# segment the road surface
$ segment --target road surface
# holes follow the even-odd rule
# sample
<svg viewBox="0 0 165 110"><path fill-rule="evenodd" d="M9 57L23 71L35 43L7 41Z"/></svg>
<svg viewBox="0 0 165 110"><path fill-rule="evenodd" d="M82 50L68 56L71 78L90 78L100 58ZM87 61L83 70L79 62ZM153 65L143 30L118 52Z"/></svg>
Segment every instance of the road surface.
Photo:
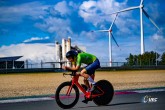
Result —
<svg viewBox="0 0 165 110"><path fill-rule="evenodd" d="M165 108L165 91L154 91L150 90L149 92L143 90L143 92L129 92L125 94L125 92L123 95L123 92L116 92L116 96L115 94L114 97L111 103L105 106L99 106L95 105L92 101L87 104L82 103L83 97L80 98L79 101L71 110L164 110ZM54 99L46 98L43 100L33 100L15 101L7 100L9 101L1 100L0 101L0 110L61 110L61 109L56 103Z"/></svg>

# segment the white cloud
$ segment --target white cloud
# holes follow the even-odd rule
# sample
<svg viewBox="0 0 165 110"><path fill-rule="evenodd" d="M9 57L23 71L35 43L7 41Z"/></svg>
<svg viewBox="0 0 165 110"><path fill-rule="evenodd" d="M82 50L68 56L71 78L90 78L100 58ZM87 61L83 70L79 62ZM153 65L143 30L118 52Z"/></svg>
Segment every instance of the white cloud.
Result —
<svg viewBox="0 0 165 110"><path fill-rule="evenodd" d="M43 61L55 61L55 49L54 44L25 44L21 43L23 44L17 44L15 45L13 44L9 46L2 46L0 49L0 56L6 57L11 56L24 56L19 60L24 60L24 61L28 59L29 60L33 62L38 62L36 63Z"/></svg>
<svg viewBox="0 0 165 110"><path fill-rule="evenodd" d="M158 35L156 32L151 38L154 40L156 40L160 41L165 40L163 37L164 36Z"/></svg>
<svg viewBox="0 0 165 110"><path fill-rule="evenodd" d="M147 44L148 49L150 49L150 51L156 51L161 54L164 52L165 52L165 38L161 35L157 33L156 33L149 37L148 41L147 39L148 45Z"/></svg>
<svg viewBox="0 0 165 110"><path fill-rule="evenodd" d="M20 5L6 6L0 7L0 22L18 22L22 21L25 16L28 16L32 18L33 19L37 19L42 18L42 15L43 17L46 13L45 9L49 8L48 7L47 5L43 5L39 2L28 2L30 3L18 4Z"/></svg>
<svg viewBox="0 0 165 110"><path fill-rule="evenodd" d="M29 39L22 41L25 43L34 41L39 40L46 40L50 38L47 36L45 37L33 37Z"/></svg>
<svg viewBox="0 0 165 110"><path fill-rule="evenodd" d="M70 10L67 3L65 2L67 1L63 1L58 3L54 6L54 8L55 10L59 12L60 12L61 16L62 15L70 14Z"/></svg>
<svg viewBox="0 0 165 110"><path fill-rule="evenodd" d="M117 2L114 0L102 0L98 1L84 1L81 5L79 9L79 15L83 18L85 22L87 22L91 23L98 28L103 29L108 29L110 25L114 19L116 15L108 15L108 14L121 10L121 9L128 8L127 4L127 0L126 0L121 3ZM119 13L119 14L115 22L116 28L117 26L118 31L117 31L119 35L123 34L130 34L134 32L130 31L133 29L136 30L138 26L139 22L134 19L133 19L132 15L132 11L127 12ZM107 27L103 26L104 24L105 26L105 21L109 22L109 26ZM127 25L129 24L135 24L133 25Z"/></svg>
<svg viewBox="0 0 165 110"><path fill-rule="evenodd" d="M119 3L114 0L102 0L98 1L84 1L81 5L79 9L79 15L87 22L91 22L95 24L96 24L105 20L109 21L113 21L111 20L113 17L108 15L108 16L105 14L109 14L113 12L117 11L121 8L123 8L127 5L126 4L125 2L119 4Z"/></svg>
<svg viewBox="0 0 165 110"><path fill-rule="evenodd" d="M70 8L72 7L73 3L69 4L68 5L66 1L61 1L63 2L57 2L59 3L55 4L53 8L48 9L52 15L53 16L48 16L42 19L44 21L36 23L35 26L40 29L47 32L55 34L59 37L67 37L69 33L70 34L73 34L71 27L71 20L67 17L66 19L66 15L68 15L72 14Z"/></svg>
<svg viewBox="0 0 165 110"><path fill-rule="evenodd" d="M68 33L72 33L72 31L70 25L70 20L66 19L62 19L54 17L49 17L44 19L44 23L36 23L35 26L43 30L44 31L46 31L50 33L56 33L58 36L63 37L67 37Z"/></svg>

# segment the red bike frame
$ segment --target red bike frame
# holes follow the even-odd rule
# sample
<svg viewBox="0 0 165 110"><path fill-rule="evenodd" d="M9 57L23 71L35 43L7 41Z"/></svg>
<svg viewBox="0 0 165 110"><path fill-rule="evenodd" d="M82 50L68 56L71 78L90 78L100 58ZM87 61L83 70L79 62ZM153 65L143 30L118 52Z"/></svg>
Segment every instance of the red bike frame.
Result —
<svg viewBox="0 0 165 110"><path fill-rule="evenodd" d="M98 94L93 94L89 91L87 91L80 85L78 81L80 76L82 75L79 74L72 77L72 83L70 87L68 89L66 95L68 95L69 96L72 90L73 85L75 84L79 89L80 90L81 90L86 98L94 98L98 96L100 96L104 94L104 92L101 88L97 86L97 88L102 92Z"/></svg>

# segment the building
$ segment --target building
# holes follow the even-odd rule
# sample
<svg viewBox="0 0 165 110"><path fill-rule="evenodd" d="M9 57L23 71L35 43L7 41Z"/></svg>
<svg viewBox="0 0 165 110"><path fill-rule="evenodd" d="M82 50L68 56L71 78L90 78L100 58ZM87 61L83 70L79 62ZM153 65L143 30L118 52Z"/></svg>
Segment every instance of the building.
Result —
<svg viewBox="0 0 165 110"><path fill-rule="evenodd" d="M55 52L56 56L55 54L56 57L56 61L59 62L62 60L62 54L61 50L62 52L62 48L60 44L58 43L60 42L56 42L55 45L56 54Z"/></svg>
<svg viewBox="0 0 165 110"><path fill-rule="evenodd" d="M69 36L67 40L66 39L62 39L62 61L66 61L67 60L65 56L66 53L71 50L71 38Z"/></svg>
<svg viewBox="0 0 165 110"><path fill-rule="evenodd" d="M0 69L11 69L20 68L24 68L24 61L15 61L22 57L23 56L12 56L10 57L1 57L0 60Z"/></svg>

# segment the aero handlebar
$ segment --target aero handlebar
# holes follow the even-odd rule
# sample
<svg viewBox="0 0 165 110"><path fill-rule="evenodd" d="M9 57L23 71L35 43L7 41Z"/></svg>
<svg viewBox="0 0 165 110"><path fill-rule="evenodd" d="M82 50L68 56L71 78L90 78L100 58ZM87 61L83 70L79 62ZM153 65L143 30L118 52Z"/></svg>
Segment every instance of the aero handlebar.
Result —
<svg viewBox="0 0 165 110"><path fill-rule="evenodd" d="M63 73L64 78L66 76L64 75L76 76L76 72L74 71L75 72L71 71L73 72L69 74L65 73Z"/></svg>

